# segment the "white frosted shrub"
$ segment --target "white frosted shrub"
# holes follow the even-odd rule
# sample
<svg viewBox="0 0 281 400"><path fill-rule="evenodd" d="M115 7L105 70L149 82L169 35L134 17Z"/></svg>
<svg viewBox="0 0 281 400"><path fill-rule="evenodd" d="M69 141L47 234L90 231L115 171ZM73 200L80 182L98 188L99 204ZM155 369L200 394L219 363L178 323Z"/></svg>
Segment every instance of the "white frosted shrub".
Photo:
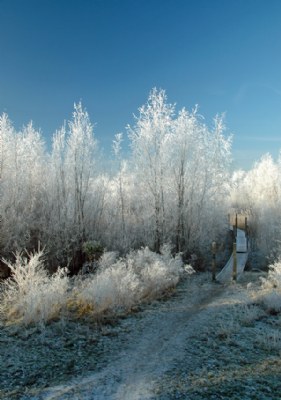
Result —
<svg viewBox="0 0 281 400"><path fill-rule="evenodd" d="M268 350L281 350L281 335L280 330L267 328L266 330L258 332L258 333L254 339L257 344Z"/></svg>
<svg viewBox="0 0 281 400"><path fill-rule="evenodd" d="M148 247L146 247L139 250L133 251L132 251L126 256L125 261L129 269L130 269L134 270L137 275L141 276L142 272L146 267L150 266L155 262L158 260L158 256L155 252L150 251Z"/></svg>
<svg viewBox="0 0 281 400"><path fill-rule="evenodd" d="M98 262L98 266L100 270L104 270L111 266L116 262L117 256L117 252L116 252L110 251L112 252L104 252L100 258Z"/></svg>
<svg viewBox="0 0 281 400"><path fill-rule="evenodd" d="M84 305L88 305L91 307L93 314L101 314L107 311L113 311L117 309L129 309L134 304L138 291L139 282L136 275L132 270L127 269L126 265L123 261L118 261L112 265L112 266L100 271L99 273L88 278L84 283L80 291L77 292L78 301Z"/></svg>
<svg viewBox="0 0 281 400"><path fill-rule="evenodd" d="M180 277L175 275L172 278L170 275L168 270L167 272L167 267L164 262L162 262L159 260L155 260L150 266L146 266L141 272L141 277L143 293L144 296L153 297L158 294L171 287L176 285Z"/></svg>
<svg viewBox="0 0 281 400"><path fill-rule="evenodd" d="M172 246L168 243L162 245L160 250L161 256L161 258L165 261L169 263L171 260L175 260L171 255L172 250ZM180 260L181 261L182 261L181 259L182 258L177 255L176 258L178 257ZM181 263L180 268L182 265Z"/></svg>
<svg viewBox="0 0 281 400"><path fill-rule="evenodd" d="M41 314L41 320L46 321L61 314L67 302L68 297L69 279L67 275L68 271L66 268L59 268L56 273L49 277L47 282L41 288L41 298L40 305L39 309Z"/></svg>
<svg viewBox="0 0 281 400"><path fill-rule="evenodd" d="M237 312L237 318L240 322L241 324L246 326L250 326L262 316L264 315L264 311L259 307L255 305L249 304L243 304L238 307Z"/></svg>
<svg viewBox="0 0 281 400"><path fill-rule="evenodd" d="M142 268L140 268L140 278L142 282L143 290L145 296L154 297L169 288L176 286L180 278L180 276L183 271L183 264L180 256L178 254L174 259L171 255L170 248L169 246L163 246L160 254L153 253L147 248L139 250L137 256L136 260L139 264L138 269L142 262L142 255L146 258L150 258L149 262L144 263Z"/></svg>
<svg viewBox="0 0 281 400"><path fill-rule="evenodd" d="M262 283L262 287L263 291L262 290L261 300L267 310L275 312L281 312L281 260L279 260L273 264L269 266L268 274L266 278L260 278Z"/></svg>
<svg viewBox="0 0 281 400"><path fill-rule="evenodd" d="M177 284L183 271L183 264L180 256L172 257L169 246L165 246L162 250L162 254L157 254L149 250L147 247L139 250L130 252L127 256L116 261L116 253L104 253L99 263L99 271L96 275L92 275L82 282L80 288L76 288L76 295L78 302L82 307L82 309L90 309L93 314L99 315L108 311L115 311L120 309L127 310L144 299L152 299L160 295L161 293ZM189 273L193 272L189 269Z"/></svg>
<svg viewBox="0 0 281 400"><path fill-rule="evenodd" d="M281 260L279 260L273 264L269 266L268 276L267 278L267 282L273 286L281 290Z"/></svg>
<svg viewBox="0 0 281 400"><path fill-rule="evenodd" d="M164 245L161 249L161 255L150 251L147 247L139 250L134 253L130 253L127 257L132 261L132 266L139 275L142 285L143 296L154 297L167 289L175 286L178 282L183 271L183 263L180 255L178 255L174 258L171 254L171 249L169 245Z"/></svg>
<svg viewBox="0 0 281 400"><path fill-rule="evenodd" d="M60 269L52 276L48 276L43 264L43 250L36 253L28 254L28 257L24 257L22 253L17 253L15 263L5 262L11 270L11 278L4 282L1 295L1 304L0 308L6 319L11 322L16 321L26 324L39 322L44 323L58 315L65 304L68 285L68 277L65 269Z"/></svg>
<svg viewBox="0 0 281 400"><path fill-rule="evenodd" d="M272 289L273 290L267 290L261 298L262 302L266 308L268 310L272 312L280 312L281 310L281 291L276 290Z"/></svg>

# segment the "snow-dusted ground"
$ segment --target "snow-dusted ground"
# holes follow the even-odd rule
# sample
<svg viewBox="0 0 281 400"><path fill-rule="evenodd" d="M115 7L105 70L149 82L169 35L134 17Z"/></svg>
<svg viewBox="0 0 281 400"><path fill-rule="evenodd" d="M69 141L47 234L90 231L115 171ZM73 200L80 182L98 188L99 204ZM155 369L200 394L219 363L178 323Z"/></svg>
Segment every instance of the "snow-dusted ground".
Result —
<svg viewBox="0 0 281 400"><path fill-rule="evenodd" d="M201 286L202 292L198 293L187 281L178 291L176 296L165 302L157 302L142 313L142 318L137 322L127 321L135 324L135 328L131 331L125 343L120 344L120 349L100 372L85 378L79 378L58 387L49 388L40 394L40 399L72 399L76 398L91 399L115 399L126 400L149 399L154 396L154 382L173 366L174 362L181 359L184 353L186 342L191 333L194 334L198 313L210 304L210 301L217 297L223 292L223 288L208 283Z"/></svg>
<svg viewBox="0 0 281 400"><path fill-rule="evenodd" d="M118 325L105 327L101 331L102 351L91 373L86 367L71 375L61 376L59 385L33 384L15 392L0 391L0 399L43 400L73 400L162 399L237 399L277 399L281 389L280 372L280 344L277 334L280 321L273 316L267 316L259 306L250 305L252 296L258 288L255 284L246 289L249 282L256 279L256 275L245 273L242 282L226 286L210 282L210 277L206 274L189 278L180 284L175 294L170 298L144 306L141 311L122 320ZM75 354L69 347L61 357L77 357L77 365L83 348L82 343ZM97 342L94 341L82 358L91 358L97 347ZM83 325L79 334L73 332L75 344L82 341ZM42 339L42 345L50 347L48 341ZM32 346L32 335L27 339ZM241 378L250 380L241 384ZM90 338L89 326L85 327ZM59 360L52 364L55 369ZM272 335L276 338L271 342ZM50 364L52 359L49 352ZM69 328L66 321L66 330Z"/></svg>

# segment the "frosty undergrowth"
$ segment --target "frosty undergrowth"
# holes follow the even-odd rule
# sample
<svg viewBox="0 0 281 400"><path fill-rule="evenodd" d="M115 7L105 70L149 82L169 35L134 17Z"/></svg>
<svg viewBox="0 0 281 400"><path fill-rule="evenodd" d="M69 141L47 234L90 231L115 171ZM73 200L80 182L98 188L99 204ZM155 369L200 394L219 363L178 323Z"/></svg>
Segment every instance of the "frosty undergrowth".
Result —
<svg viewBox="0 0 281 400"><path fill-rule="evenodd" d="M65 304L66 295L68 287L67 270L59 268L57 272L50 277L44 267L43 254L43 250L36 253L25 254L17 252L14 264L5 260L11 271L12 277L2 284L1 304L0 308L1 312L8 320L13 321L17 320L25 324L36 322L45 322L57 316L62 310Z"/></svg>
<svg viewBox="0 0 281 400"><path fill-rule="evenodd" d="M191 267L183 267L183 263L179 255L172 257L169 246L163 246L161 254L152 253L148 248L130 252L126 257L117 259L117 254L112 252L104 253L99 262L97 274L90 274L86 277L68 278L66 269L59 269L54 275L49 276L44 267L43 252L32 253L25 256L21 253L16 254L16 259L14 263L5 261L11 270L12 277L2 284L0 312L10 322L19 322L24 324L37 323L45 323L64 314L73 311L79 314L88 313L95 317L101 316L106 313L115 314L120 311L127 311L140 302L150 300L159 296L168 289L176 286L183 271L190 273L194 272Z"/></svg>
<svg viewBox="0 0 281 400"><path fill-rule="evenodd" d="M99 263L99 272L93 277L91 276L87 279L81 282L80 286L76 289L76 296L79 304L83 307L90 307L93 314L99 314L120 309L128 310L133 306L143 300L150 300L160 295L161 293L177 284L183 271L183 264L180 256L172 257L169 246L163 246L160 254L153 253L147 247L139 250L130 252L126 257L118 259L114 258L114 253L105 253ZM193 272L191 266L188 272Z"/></svg>
<svg viewBox="0 0 281 400"><path fill-rule="evenodd" d="M271 312L275 312L279 313L281 310L281 260L279 259L274 263L269 266L268 274L266 278L261 278L262 287L262 291L261 300L266 309Z"/></svg>

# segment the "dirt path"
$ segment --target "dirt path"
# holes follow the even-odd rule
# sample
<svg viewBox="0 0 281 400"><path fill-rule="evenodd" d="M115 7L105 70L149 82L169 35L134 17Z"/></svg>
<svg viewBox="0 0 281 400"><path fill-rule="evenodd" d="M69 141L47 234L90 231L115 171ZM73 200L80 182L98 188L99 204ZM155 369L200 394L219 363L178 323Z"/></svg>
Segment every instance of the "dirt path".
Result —
<svg viewBox="0 0 281 400"><path fill-rule="evenodd" d="M281 338L280 331L281 317L267 313L256 300L260 290L259 277L256 273L244 273L236 284L223 285L211 283L208 274L193 276L182 282L170 298L143 306L141 310L110 325L95 326L91 321L57 321L45 327L43 331L35 327L22 331L13 327L0 330L0 400L172 400L176 399L199 400L211 399L216 400L242 399L253 400L271 400L280 398L281 386Z"/></svg>
<svg viewBox="0 0 281 400"><path fill-rule="evenodd" d="M150 305L142 312L137 321L130 318L129 324L134 322L134 327L130 327L129 333L124 337L112 338L119 343L119 350L112 353L108 363L98 372L86 377L76 379L63 385L46 389L32 397L28 396L24 398L42 399L46 400L57 399L90 399L97 400L110 399L123 400L152 399L154 395L154 383L159 380L164 373L172 368L175 362L179 362L185 353L188 338L196 334L197 329L201 329L199 314L209 308L213 301L220 297L225 290L222 285L200 282L200 279L192 283L188 280L179 287L175 296L167 300Z"/></svg>

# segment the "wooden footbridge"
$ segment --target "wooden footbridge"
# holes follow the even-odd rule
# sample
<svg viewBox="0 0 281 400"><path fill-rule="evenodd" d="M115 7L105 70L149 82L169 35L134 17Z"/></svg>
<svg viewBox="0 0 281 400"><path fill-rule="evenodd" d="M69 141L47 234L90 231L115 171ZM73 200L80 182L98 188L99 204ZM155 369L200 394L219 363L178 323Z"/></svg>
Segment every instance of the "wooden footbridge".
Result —
<svg viewBox="0 0 281 400"><path fill-rule="evenodd" d="M235 242L233 244L233 249L232 254L228 261L223 268L216 276L214 274L213 276L216 280L222 283L227 282L231 280L237 280L243 272L248 258L249 252L249 247L247 230L247 219L245 219L245 229L241 229L237 228L237 223L236 221L236 226L232 227L234 234L235 238ZM237 216L235 220L237 221Z"/></svg>

